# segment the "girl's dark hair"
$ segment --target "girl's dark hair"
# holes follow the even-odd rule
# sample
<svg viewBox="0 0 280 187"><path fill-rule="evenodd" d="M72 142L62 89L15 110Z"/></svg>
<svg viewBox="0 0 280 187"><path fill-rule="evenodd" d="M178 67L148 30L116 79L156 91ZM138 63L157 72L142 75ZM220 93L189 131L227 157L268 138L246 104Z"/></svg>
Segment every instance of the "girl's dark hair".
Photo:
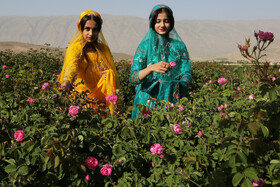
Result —
<svg viewBox="0 0 280 187"><path fill-rule="evenodd" d="M83 32L86 23L88 20L92 20L96 22L98 26L98 29L100 32L102 25L101 21L99 17L92 14L87 14L89 15L86 15L82 18L80 22L81 29Z"/></svg>
<svg viewBox="0 0 280 187"><path fill-rule="evenodd" d="M166 12L170 22L170 28L169 32L170 31L174 28L174 19L172 10L171 10L167 8L162 8L160 9L159 9L153 12L152 17L151 15L150 28L153 28L151 29L155 30L155 25L157 18L158 14L164 12Z"/></svg>

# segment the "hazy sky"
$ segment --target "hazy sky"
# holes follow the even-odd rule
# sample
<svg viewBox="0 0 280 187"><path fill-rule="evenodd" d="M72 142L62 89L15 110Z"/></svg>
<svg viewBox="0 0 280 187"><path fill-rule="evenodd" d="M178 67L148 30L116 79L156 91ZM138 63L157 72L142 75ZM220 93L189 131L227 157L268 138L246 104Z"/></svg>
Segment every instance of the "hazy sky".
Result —
<svg viewBox="0 0 280 187"><path fill-rule="evenodd" d="M54 16L75 15L79 15L84 10L89 9L94 10L102 14L121 15L135 16L144 18L148 18L150 12L154 5L159 4L166 4L173 10L175 19L180 20L188 19L195 20L201 19L224 20L242 20L263 19L280 19L280 0L0 0L0 16Z"/></svg>

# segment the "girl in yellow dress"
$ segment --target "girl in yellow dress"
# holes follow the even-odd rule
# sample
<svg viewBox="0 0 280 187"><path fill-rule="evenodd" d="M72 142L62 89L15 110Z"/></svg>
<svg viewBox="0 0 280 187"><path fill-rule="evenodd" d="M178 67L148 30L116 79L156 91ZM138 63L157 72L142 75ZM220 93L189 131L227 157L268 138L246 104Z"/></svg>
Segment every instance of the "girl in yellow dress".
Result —
<svg viewBox="0 0 280 187"><path fill-rule="evenodd" d="M80 18L77 24L78 30L74 35L67 49L64 59L63 69L57 81L61 84L61 89L65 91L70 91L71 84L78 93L89 90L88 98L97 100L102 103L106 104L106 108L108 106L112 115L114 112L114 103L106 100L106 97L112 94L115 94L115 90L119 88L119 79L112 57L110 50L106 42L101 30L102 23L103 21L99 13L91 10L87 10L81 13Z"/></svg>

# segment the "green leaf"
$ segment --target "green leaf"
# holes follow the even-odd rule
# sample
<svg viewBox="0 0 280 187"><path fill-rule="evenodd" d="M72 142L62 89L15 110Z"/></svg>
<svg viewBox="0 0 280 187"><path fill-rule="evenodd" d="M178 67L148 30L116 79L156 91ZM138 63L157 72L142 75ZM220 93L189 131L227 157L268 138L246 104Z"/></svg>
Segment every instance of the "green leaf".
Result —
<svg viewBox="0 0 280 187"><path fill-rule="evenodd" d="M246 178L243 182L241 186L242 187L254 187L251 181L249 180L251 179Z"/></svg>
<svg viewBox="0 0 280 187"><path fill-rule="evenodd" d="M26 166L25 165L21 166L18 170L18 174L24 176L28 174L29 172L29 168Z"/></svg>
<svg viewBox="0 0 280 187"><path fill-rule="evenodd" d="M55 158L54 163L54 168L56 168L59 164L59 157L58 154Z"/></svg>
<svg viewBox="0 0 280 187"><path fill-rule="evenodd" d="M247 163L247 157L246 156L243 152L239 151L237 153L239 158L243 163Z"/></svg>
<svg viewBox="0 0 280 187"><path fill-rule="evenodd" d="M11 159L7 160L3 160L13 165L17 163L16 162L14 159Z"/></svg>
<svg viewBox="0 0 280 187"><path fill-rule="evenodd" d="M259 180L258 176L256 175L258 174L256 170L253 168L247 168L244 172L244 173L248 178L252 179Z"/></svg>
<svg viewBox="0 0 280 187"><path fill-rule="evenodd" d="M244 175L240 173L236 173L233 178L232 181L233 186L238 186L238 185L244 177Z"/></svg>
<svg viewBox="0 0 280 187"><path fill-rule="evenodd" d="M229 160L229 166L232 168L236 167L235 166L236 159L236 155L232 155Z"/></svg>
<svg viewBox="0 0 280 187"><path fill-rule="evenodd" d="M5 168L5 172L7 173L10 173L16 171L17 169L16 165L12 164L9 165L8 164Z"/></svg>
<svg viewBox="0 0 280 187"><path fill-rule="evenodd" d="M263 134L265 138L266 137L269 135L269 131L267 127L261 124L260 126Z"/></svg>

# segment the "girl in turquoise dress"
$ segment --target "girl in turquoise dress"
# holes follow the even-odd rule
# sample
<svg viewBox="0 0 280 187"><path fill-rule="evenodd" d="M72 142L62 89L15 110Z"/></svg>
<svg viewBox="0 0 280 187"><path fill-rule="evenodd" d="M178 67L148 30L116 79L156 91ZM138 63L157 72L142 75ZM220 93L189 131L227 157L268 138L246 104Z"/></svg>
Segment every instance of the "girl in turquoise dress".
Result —
<svg viewBox="0 0 280 187"><path fill-rule="evenodd" d="M133 104L134 108L132 112L132 118L137 117L139 110L135 105L139 103L152 107L152 103L149 103L147 99L152 98L168 101L174 103L178 102L180 98L187 97L190 99L188 88L192 78L191 71L191 63L186 46L175 30L174 25L174 19L172 10L166 5L161 4L155 6L152 10L149 17L150 29L139 45L136 51L131 69L130 82L136 85L136 93Z"/></svg>

